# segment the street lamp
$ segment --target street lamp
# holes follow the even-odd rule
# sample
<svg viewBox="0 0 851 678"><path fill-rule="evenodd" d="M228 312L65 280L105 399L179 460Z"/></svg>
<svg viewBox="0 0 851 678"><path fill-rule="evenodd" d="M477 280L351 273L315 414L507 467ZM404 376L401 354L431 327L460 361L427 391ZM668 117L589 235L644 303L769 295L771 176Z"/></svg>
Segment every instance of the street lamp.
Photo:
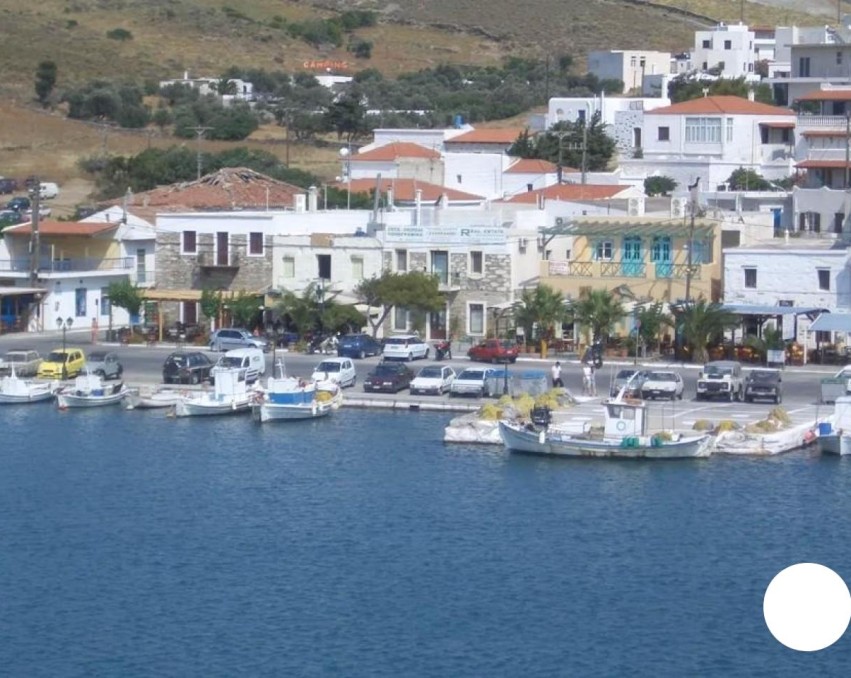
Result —
<svg viewBox="0 0 851 678"><path fill-rule="evenodd" d="M62 379L65 380L68 378L67 371L66 337L66 332L73 324L73 318L69 316L65 319L59 318L56 321L58 329L62 329L62 352L63 356Z"/></svg>
<svg viewBox="0 0 851 678"><path fill-rule="evenodd" d="M339 154L345 165L345 175L347 195L347 210L350 210L351 204L351 151L349 147L340 148Z"/></svg>

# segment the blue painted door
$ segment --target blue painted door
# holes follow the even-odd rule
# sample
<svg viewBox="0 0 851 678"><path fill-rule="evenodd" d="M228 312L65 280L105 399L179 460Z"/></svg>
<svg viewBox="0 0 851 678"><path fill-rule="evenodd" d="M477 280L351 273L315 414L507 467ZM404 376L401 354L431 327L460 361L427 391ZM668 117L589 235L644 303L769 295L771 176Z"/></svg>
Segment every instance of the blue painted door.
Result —
<svg viewBox="0 0 851 678"><path fill-rule="evenodd" d="M667 236L658 236L653 239L652 259L655 263L657 278L670 278L672 274L673 265L672 258L671 238Z"/></svg>
<svg viewBox="0 0 851 678"><path fill-rule="evenodd" d="M626 277L638 277L643 275L643 257L641 249L641 237L629 236L623 239L622 271L622 275Z"/></svg>

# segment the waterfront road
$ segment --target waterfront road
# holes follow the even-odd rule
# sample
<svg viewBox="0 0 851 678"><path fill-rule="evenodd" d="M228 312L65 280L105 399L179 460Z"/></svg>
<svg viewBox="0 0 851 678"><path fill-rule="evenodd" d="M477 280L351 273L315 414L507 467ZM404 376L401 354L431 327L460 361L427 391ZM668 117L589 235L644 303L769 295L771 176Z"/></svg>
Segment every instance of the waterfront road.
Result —
<svg viewBox="0 0 851 678"><path fill-rule="evenodd" d="M774 407L773 403L729 403L714 401L698 401L694 399L698 367L688 364L647 362L646 367L665 367L679 372L685 381L685 394L683 400L674 402L654 402L650 403L652 427L688 429L700 418L712 421L731 420L744 424L761 419ZM125 369L124 378L129 385L161 382L161 370L165 358L179 347L171 344L153 345L134 345L92 344L90 330L73 330L67 333L67 346L78 346L87 353L96 349L116 351ZM783 371L783 406L795 423L809 423L832 412L832 406L819 403L821 377L832 376L839 368L823 366L786 367ZM36 348L44 357L51 349L62 347L62 335L58 331L38 334L14 334L0 335L0 354L12 348ZM277 351L276 358L283 359L288 374L307 378L324 356ZM607 361L597 373L598 395L605 396L617 370L632 366L632 360L621 359L615 362ZM572 393L582 394L581 370L578 362L562 359L564 384ZM411 396L406 390L394 396L369 396L415 402L446 403L476 405L476 400L451 399L447 396ZM367 374L379 361L378 357L355 361L358 374L357 386L345 391L348 396L364 396L362 385ZM575 420L600 421L601 409L598 400L577 406L569 417ZM512 372L537 369L548 373L554 359L522 358L508 369ZM472 364L465 358L457 358L448 362L457 372ZM202 350L214 360L220 355L201 347L185 346L183 350ZM414 372L434 360L408 363ZM272 353L267 355L267 376L272 373ZM745 365L745 372L752 368Z"/></svg>

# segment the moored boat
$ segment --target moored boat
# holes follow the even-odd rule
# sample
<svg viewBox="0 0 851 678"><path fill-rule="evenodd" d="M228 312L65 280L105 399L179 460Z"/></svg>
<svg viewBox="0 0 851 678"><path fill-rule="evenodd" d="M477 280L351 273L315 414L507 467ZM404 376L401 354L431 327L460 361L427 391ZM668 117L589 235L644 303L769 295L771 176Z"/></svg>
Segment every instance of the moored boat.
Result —
<svg viewBox="0 0 851 678"><path fill-rule="evenodd" d="M253 419L260 422L280 420L297 420L312 419L326 416L340 407L342 400L342 391L336 383L329 381L308 383L301 379L283 376L283 363L277 365L282 376L269 378L265 389L259 389L256 393L251 406Z"/></svg>
<svg viewBox="0 0 851 678"><path fill-rule="evenodd" d="M834 413L827 422L821 422L818 426L818 434L817 443L819 451L823 454L845 456L851 455L851 396L840 396L835 399L834 408Z"/></svg>
<svg viewBox="0 0 851 678"><path fill-rule="evenodd" d="M57 404L60 409L99 407L113 405L120 403L128 392L122 381L110 386L105 385L101 377L95 374L87 373L76 377L73 386L66 387L57 392Z"/></svg>
<svg viewBox="0 0 851 678"><path fill-rule="evenodd" d="M56 392L59 388L59 382L55 381L47 382L21 379L16 373L13 364L9 374L0 379L0 404L12 404L29 403L45 401L54 397Z"/></svg>
<svg viewBox="0 0 851 678"><path fill-rule="evenodd" d="M140 388L138 389L130 389L125 399L126 409L144 409L165 408L174 406L181 397L180 391L169 389L150 389Z"/></svg>
<svg viewBox="0 0 851 678"><path fill-rule="evenodd" d="M709 434L688 435L679 433L663 432L648 436L646 429L646 404L641 401L628 400L620 397L605 401L605 425L602 432L595 432L589 429L579 432L562 430L551 422L551 412L546 408L536 408L532 413L532 421L527 423L501 421L499 425L500 434L506 447L514 451L535 454L571 457L638 458L659 459L696 458L710 456L712 449L712 438Z"/></svg>
<svg viewBox="0 0 851 678"><path fill-rule="evenodd" d="M217 373L213 389L183 394L178 398L174 405L174 414L179 417L235 414L249 411L255 391L248 388L245 379L245 370L237 368L229 368Z"/></svg>

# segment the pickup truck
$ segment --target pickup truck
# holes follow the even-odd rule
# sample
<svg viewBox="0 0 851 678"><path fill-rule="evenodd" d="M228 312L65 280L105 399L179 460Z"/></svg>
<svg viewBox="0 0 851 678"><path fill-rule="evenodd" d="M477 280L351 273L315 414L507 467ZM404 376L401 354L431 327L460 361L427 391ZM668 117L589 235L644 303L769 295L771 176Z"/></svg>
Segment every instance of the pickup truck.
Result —
<svg viewBox="0 0 851 678"><path fill-rule="evenodd" d="M7 352L0 360L0 375L7 375L11 373L13 367L17 376L35 376L42 361L41 357L37 351L25 349L15 349Z"/></svg>

